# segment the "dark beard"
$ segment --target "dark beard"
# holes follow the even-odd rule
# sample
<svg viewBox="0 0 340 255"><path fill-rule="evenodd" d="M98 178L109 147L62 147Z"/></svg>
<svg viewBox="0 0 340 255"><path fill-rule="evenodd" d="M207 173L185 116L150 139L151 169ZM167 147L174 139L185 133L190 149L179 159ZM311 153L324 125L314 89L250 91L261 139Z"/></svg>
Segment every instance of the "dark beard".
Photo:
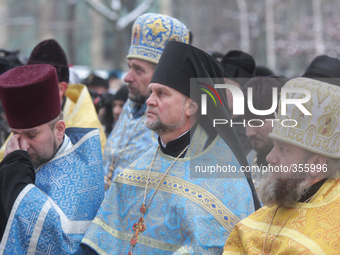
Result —
<svg viewBox="0 0 340 255"><path fill-rule="evenodd" d="M57 152L59 148L58 148L56 139L55 138L53 145L53 156L49 158L38 158L37 162L33 162L33 164L34 168L38 168L39 167L43 164L49 161L54 157Z"/></svg>

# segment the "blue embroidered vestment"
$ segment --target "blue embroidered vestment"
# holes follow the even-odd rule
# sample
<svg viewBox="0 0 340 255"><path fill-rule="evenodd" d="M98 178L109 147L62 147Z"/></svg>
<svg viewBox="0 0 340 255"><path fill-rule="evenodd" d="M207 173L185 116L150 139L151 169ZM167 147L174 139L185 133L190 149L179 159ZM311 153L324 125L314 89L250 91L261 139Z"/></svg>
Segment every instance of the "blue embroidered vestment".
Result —
<svg viewBox="0 0 340 255"><path fill-rule="evenodd" d="M88 129L73 128L65 130L74 145L36 170L36 183L27 185L18 196L12 208L3 238L0 245L0 254L76 254L79 249L80 242L83 236L95 215L104 197L104 187L101 148L98 129L88 132ZM82 130L87 131L85 135L80 132Z"/></svg>
<svg viewBox="0 0 340 255"><path fill-rule="evenodd" d="M228 146L218 134L214 140L207 148L203 149L208 137L204 130L199 125L196 129L185 157L177 160L158 189L145 215L146 230L139 234L137 245L132 249L132 254L222 254L223 247L232 229L239 221L254 212L252 194L245 178L236 178L232 175L227 175L231 178L190 178L190 164L198 161L207 164L214 164L223 161L225 165L233 165L239 168L240 166L236 158ZM82 242L86 250L88 245L99 254L127 254L130 249L130 240L134 232L132 227L142 215L140 210L143 200L148 171L157 148L156 144L146 153L118 175L113 182L93 222L89 228ZM174 162L175 158L165 155L158 148L151 173L146 203L150 200L152 194L169 166Z"/></svg>

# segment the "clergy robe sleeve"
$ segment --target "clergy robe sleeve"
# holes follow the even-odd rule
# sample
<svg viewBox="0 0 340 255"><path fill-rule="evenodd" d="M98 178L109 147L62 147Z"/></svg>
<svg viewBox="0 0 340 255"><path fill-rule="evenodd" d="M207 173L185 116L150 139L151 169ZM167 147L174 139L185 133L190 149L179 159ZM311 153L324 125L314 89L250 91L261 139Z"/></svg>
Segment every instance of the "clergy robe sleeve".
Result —
<svg viewBox="0 0 340 255"><path fill-rule="evenodd" d="M104 197L104 182L102 163L102 157L98 130L88 130L73 128L68 135L83 133L82 137L71 147L41 166L36 173L35 182L27 185L22 189L15 200L9 215L6 227L0 245L0 254L4 255L21 254L82 254L80 250L80 243L88 227L95 216ZM23 163L20 159L18 163Z"/></svg>
<svg viewBox="0 0 340 255"><path fill-rule="evenodd" d="M10 213L13 205L16 199L19 194L25 187L27 185L35 182L35 174L33 165L27 151L19 150L13 152L9 154L4 158L0 164L0 221L1 225L0 230L0 238L1 240Z"/></svg>
<svg viewBox="0 0 340 255"><path fill-rule="evenodd" d="M247 254L244 249L240 231L239 230L238 225L236 225L233 229L228 238L224 247L223 254L221 255L233 255L237 254L241 255L243 254Z"/></svg>

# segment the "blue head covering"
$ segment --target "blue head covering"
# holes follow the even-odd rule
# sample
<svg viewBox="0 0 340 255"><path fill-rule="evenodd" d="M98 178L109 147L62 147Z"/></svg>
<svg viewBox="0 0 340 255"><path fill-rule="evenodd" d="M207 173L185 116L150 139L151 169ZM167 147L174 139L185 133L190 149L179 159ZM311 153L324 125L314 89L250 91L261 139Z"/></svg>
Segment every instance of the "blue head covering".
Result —
<svg viewBox="0 0 340 255"><path fill-rule="evenodd" d="M147 13L142 15L137 18L133 25L132 29L132 33L131 44L127 58L128 59L134 58L144 60L152 63L157 64L163 51L165 46L168 41L178 41L186 43L189 43L189 31L185 25L177 19L164 15L151 13Z"/></svg>

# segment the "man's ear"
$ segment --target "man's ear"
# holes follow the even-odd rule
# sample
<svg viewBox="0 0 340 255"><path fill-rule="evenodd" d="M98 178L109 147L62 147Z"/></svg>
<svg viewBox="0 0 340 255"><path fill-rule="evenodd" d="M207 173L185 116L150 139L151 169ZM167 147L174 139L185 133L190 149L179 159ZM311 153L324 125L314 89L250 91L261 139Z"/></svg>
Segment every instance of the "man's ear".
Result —
<svg viewBox="0 0 340 255"><path fill-rule="evenodd" d="M65 133L65 127L66 129L65 122L63 120L59 120L56 124L54 130L55 134L57 138L57 139L62 141L63 138Z"/></svg>
<svg viewBox="0 0 340 255"><path fill-rule="evenodd" d="M321 155L315 154L316 155L312 155L307 161L308 165L309 163L308 169L309 167L309 172L308 172L310 176L314 178L318 178L318 176L320 176L320 180L326 177L328 175L324 176L325 173L322 171L316 171L316 170L321 168L327 163L327 159L326 157ZM315 171L311 171L312 169L311 167L312 163L315 167ZM321 174L322 173L324 174Z"/></svg>
<svg viewBox="0 0 340 255"><path fill-rule="evenodd" d="M189 98L186 100L190 101L188 103L189 105L186 110L185 113L187 117L189 117L195 114L198 110L198 104L193 100Z"/></svg>
<svg viewBox="0 0 340 255"><path fill-rule="evenodd" d="M59 83L59 93L61 101L62 104L62 98L67 88L68 84L65 82L63 81Z"/></svg>

